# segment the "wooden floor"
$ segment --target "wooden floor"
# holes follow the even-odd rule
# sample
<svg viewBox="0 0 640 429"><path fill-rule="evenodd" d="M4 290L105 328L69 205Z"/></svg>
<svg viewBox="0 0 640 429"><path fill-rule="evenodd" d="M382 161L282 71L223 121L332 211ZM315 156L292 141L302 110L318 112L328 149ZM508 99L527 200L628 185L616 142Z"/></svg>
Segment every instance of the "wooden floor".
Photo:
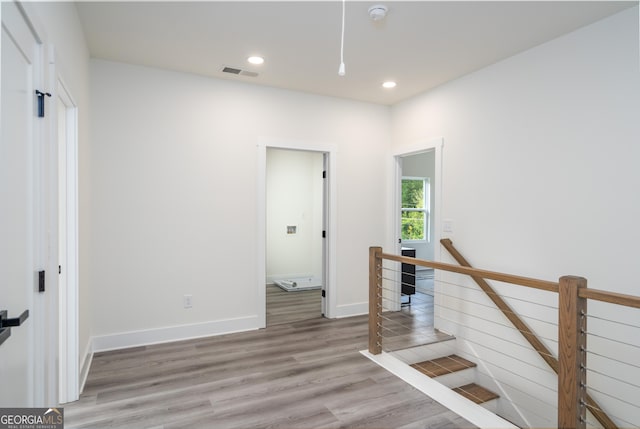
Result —
<svg viewBox="0 0 640 429"><path fill-rule="evenodd" d="M85 389L79 401L64 406L66 428L297 428L383 428L406 429L431 428L468 428L472 425L362 356L358 351L367 348L367 317L360 316L335 320L315 318L293 323L270 326L262 330L96 354L94 358Z"/></svg>
<svg viewBox="0 0 640 429"><path fill-rule="evenodd" d="M288 292L275 285L267 285L266 302L266 320L267 326L288 323L320 317L321 315L321 290L317 289L305 291L296 291Z"/></svg>
<svg viewBox="0 0 640 429"><path fill-rule="evenodd" d="M433 294L423 293L417 290L415 294L411 296L411 305L402 305L399 311L385 311L382 315L382 348L386 351L391 351L400 350L441 341L451 338L450 336L434 330L433 328L434 320L434 315ZM408 296L402 298L403 302L408 302Z"/></svg>

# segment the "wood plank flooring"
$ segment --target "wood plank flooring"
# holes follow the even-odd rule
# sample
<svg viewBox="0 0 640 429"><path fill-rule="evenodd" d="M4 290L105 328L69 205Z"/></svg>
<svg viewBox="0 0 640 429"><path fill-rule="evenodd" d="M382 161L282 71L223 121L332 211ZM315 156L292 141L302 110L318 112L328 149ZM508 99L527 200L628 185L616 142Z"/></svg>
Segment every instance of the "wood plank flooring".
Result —
<svg viewBox="0 0 640 429"><path fill-rule="evenodd" d="M432 378L452 373L466 369L476 367L476 364L461 357L456 355L449 355L449 356L438 358L431 360L417 363L410 365L415 369Z"/></svg>
<svg viewBox="0 0 640 429"><path fill-rule="evenodd" d="M320 317L321 315L321 290L317 289L305 291L295 291L291 292L285 291L275 285L267 285L266 300L266 318L267 326L279 324L288 323Z"/></svg>
<svg viewBox="0 0 640 429"><path fill-rule="evenodd" d="M411 298L411 305L402 306L399 311L384 311L382 317L382 346L384 351L394 351L441 341L452 337L433 329L434 315L433 295L417 291ZM403 297L403 301L407 301L407 297Z"/></svg>
<svg viewBox="0 0 640 429"><path fill-rule="evenodd" d="M84 393L78 401L64 406L66 428L230 428L384 428L407 429L442 428L472 428L469 423L362 356L359 351L367 347L367 316L333 320L315 318L294 323L270 326L262 330L95 354Z"/></svg>

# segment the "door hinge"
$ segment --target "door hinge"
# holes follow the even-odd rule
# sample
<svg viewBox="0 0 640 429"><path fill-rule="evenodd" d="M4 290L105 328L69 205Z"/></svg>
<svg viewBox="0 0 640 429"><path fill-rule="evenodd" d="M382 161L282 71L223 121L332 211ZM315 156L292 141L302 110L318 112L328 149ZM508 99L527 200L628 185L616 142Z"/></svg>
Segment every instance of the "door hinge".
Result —
<svg viewBox="0 0 640 429"><path fill-rule="evenodd" d="M327 175L327 172L325 171L323 171L322 176L323 179L326 179Z"/></svg>
<svg viewBox="0 0 640 429"><path fill-rule="evenodd" d="M326 290L323 289L321 292L321 295L324 299L326 296Z"/></svg>
<svg viewBox="0 0 640 429"><path fill-rule="evenodd" d="M324 229L322 232L322 238L326 238L326 232Z"/></svg>
<svg viewBox="0 0 640 429"><path fill-rule="evenodd" d="M59 265L58 268L58 273L61 274L61 265Z"/></svg>
<svg viewBox="0 0 640 429"><path fill-rule="evenodd" d="M43 270L44 271L39 271L38 275L39 281L38 291L42 293L43 292L45 292L45 271Z"/></svg>
<svg viewBox="0 0 640 429"><path fill-rule="evenodd" d="M46 96L51 97L51 94L46 92L42 92L38 90L35 91L35 92L38 98L38 117L45 117L45 110L44 97Z"/></svg>

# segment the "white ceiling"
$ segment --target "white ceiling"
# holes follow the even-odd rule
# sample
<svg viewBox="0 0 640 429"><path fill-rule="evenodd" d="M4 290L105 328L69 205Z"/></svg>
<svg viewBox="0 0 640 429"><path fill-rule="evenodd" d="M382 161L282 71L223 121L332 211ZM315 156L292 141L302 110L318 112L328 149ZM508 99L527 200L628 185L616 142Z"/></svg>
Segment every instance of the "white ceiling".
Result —
<svg viewBox="0 0 640 429"><path fill-rule="evenodd" d="M346 2L345 60L347 76L339 77L342 2L338 1L247 2L243 1L79 2L77 6L92 57L143 65L256 84L390 105L615 13L639 2L593 1L508 1L487 2L483 1L350 1ZM374 4L385 4L390 9L384 22L373 23L366 10ZM220 72L225 65L259 73L257 77L232 75ZM245 59L252 54L264 55L266 62L260 66L249 65ZM395 80L399 84L392 91L380 88L384 80Z"/></svg>

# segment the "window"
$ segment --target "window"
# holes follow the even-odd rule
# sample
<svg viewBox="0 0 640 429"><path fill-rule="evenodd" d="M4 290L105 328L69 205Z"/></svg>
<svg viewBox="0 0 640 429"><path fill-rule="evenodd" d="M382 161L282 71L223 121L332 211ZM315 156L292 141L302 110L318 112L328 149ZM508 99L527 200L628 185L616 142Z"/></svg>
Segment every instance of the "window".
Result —
<svg viewBox="0 0 640 429"><path fill-rule="evenodd" d="M401 221L401 237L403 241L429 241L430 237L429 230L430 187L428 178L410 177L402 177L402 198Z"/></svg>

